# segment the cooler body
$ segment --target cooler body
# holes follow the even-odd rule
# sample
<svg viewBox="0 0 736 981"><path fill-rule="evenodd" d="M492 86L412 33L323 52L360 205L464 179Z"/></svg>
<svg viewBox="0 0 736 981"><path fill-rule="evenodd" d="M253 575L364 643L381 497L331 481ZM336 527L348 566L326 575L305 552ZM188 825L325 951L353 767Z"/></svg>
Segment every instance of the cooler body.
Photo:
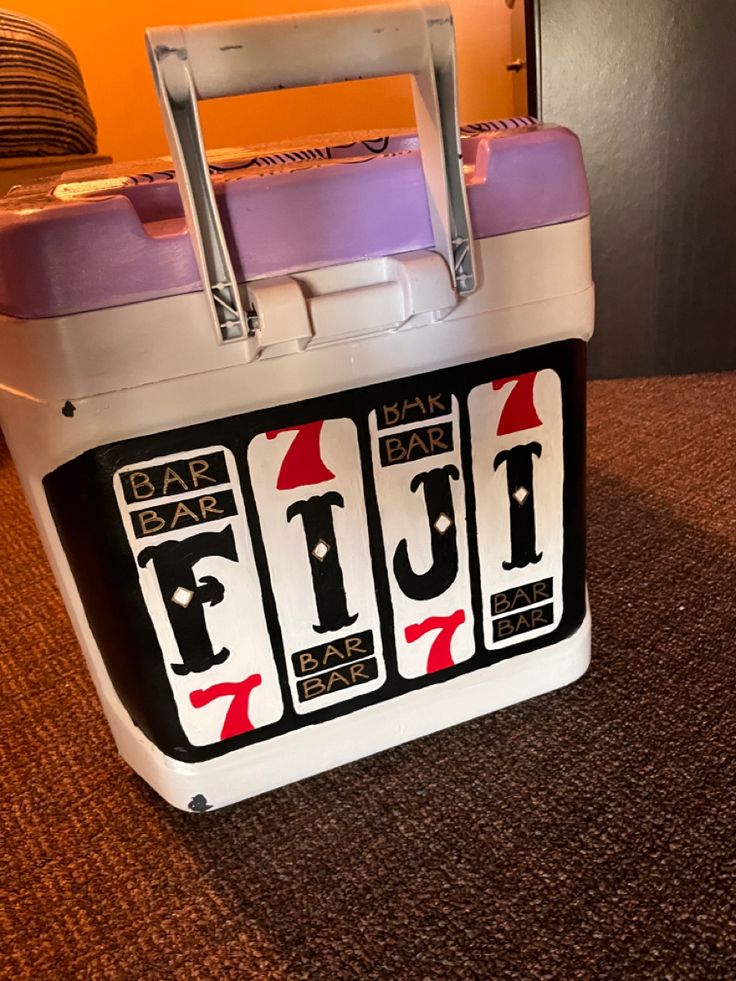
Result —
<svg viewBox="0 0 736 981"><path fill-rule="evenodd" d="M95 187L81 181L8 200L0 217L5 273L0 284L0 406L3 428L120 752L174 806L197 811L225 805L566 684L585 672L591 646L585 582L585 347L593 326L587 189L577 140L565 130L518 121L468 130L462 139L478 286L471 295L458 296L445 260L434 249L415 139L357 144L316 160L231 161L216 193L236 264L252 271L242 291L258 313L257 353L214 339L174 181L162 170L130 174L106 170Z"/></svg>

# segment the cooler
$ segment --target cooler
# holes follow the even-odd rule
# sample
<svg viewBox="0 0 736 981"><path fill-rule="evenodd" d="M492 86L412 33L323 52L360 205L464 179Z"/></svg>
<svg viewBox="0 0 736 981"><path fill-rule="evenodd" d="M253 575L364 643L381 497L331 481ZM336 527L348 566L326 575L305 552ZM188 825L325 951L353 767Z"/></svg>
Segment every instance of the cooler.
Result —
<svg viewBox="0 0 736 981"><path fill-rule="evenodd" d="M219 807L567 684L585 672L591 646L585 582L585 354L593 323L588 192L578 140L566 129L517 119L457 129L452 21L444 5L402 4L323 14L149 31L149 51L174 159L66 175L57 183L22 189L0 202L0 407L3 429L120 753L169 803L195 812ZM196 101L221 95L400 73L413 77L418 135L343 134L316 149L280 148L257 155L227 150L205 160Z"/></svg>

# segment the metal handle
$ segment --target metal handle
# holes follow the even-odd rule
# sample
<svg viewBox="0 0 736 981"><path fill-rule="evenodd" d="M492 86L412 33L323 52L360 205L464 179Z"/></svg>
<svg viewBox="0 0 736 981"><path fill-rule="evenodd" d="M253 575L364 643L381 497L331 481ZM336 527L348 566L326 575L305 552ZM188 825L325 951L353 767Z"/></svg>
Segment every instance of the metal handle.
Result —
<svg viewBox="0 0 736 981"><path fill-rule="evenodd" d="M470 227L462 164L457 112L454 33L450 8L445 4L411 2L209 25L153 28L146 32L148 51L171 152L202 279L219 336L224 341L255 335L255 314L244 310L218 213L204 148L196 100L366 78L410 73L423 167L436 249L446 258L458 293L473 292L475 279Z"/></svg>

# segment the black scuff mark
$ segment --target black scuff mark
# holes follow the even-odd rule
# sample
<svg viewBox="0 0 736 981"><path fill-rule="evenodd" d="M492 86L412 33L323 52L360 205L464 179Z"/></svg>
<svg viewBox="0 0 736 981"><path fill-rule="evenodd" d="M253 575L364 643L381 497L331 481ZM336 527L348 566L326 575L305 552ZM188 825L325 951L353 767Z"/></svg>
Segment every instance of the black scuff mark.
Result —
<svg viewBox="0 0 736 981"><path fill-rule="evenodd" d="M187 60L187 52L186 48L176 48L165 45L157 45L155 48L155 52L156 58L160 60L171 55L174 55L183 61Z"/></svg>
<svg viewBox="0 0 736 981"><path fill-rule="evenodd" d="M204 795L200 794L196 794L188 804L188 808L195 813L204 813L213 808L207 801Z"/></svg>
<svg viewBox="0 0 736 981"><path fill-rule="evenodd" d="M67 400L62 407L61 411L64 416L69 418L73 417L76 411L76 406L69 400Z"/></svg>

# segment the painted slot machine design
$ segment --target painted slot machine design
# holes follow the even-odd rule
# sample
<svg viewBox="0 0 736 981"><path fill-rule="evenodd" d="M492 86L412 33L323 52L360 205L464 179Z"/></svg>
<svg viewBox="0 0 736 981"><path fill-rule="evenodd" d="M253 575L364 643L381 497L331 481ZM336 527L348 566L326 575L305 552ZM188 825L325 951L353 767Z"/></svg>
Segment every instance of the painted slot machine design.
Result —
<svg viewBox="0 0 736 981"><path fill-rule="evenodd" d="M262 730L266 735L317 722L461 672L487 666L557 629L563 615L563 390L557 370L545 368L459 385L456 368L392 385L384 398L369 390L353 392L347 408L337 395L314 401L332 409L319 418L293 411L294 424L255 428L247 415L236 439L239 418L222 421L222 440L179 453L152 456L120 467L113 476L115 495L148 616L154 628L181 728L193 747L206 747Z"/></svg>
<svg viewBox="0 0 736 981"><path fill-rule="evenodd" d="M250 442L247 458L276 606L294 707L298 714L305 714L381 687L386 678L377 601L371 567L371 554L356 426L351 419L323 420L260 434Z"/></svg>
<svg viewBox="0 0 736 981"><path fill-rule="evenodd" d="M474 646L465 511L465 493L460 447L458 400L448 392L432 391L380 404L369 416L375 480L394 620L394 638L399 674L408 679L443 670L471 657L475 652Z"/></svg>
<svg viewBox="0 0 736 981"><path fill-rule="evenodd" d="M481 595L483 599L482 629L485 647L492 650L508 647L528 635L539 636L552 631L561 621L563 542L563 487L562 400L559 376L549 369L499 379L471 390L468 397Z"/></svg>
<svg viewBox="0 0 736 981"><path fill-rule="evenodd" d="M129 543L135 558L142 594L156 630L167 675L182 727L192 745L206 745L236 736L280 719L283 706L264 613L259 604L247 604L248 616L243 622L244 598L256 595L260 589L251 543L243 518L245 510L232 452L224 446L212 446L189 453L143 461L118 473L115 488Z"/></svg>

